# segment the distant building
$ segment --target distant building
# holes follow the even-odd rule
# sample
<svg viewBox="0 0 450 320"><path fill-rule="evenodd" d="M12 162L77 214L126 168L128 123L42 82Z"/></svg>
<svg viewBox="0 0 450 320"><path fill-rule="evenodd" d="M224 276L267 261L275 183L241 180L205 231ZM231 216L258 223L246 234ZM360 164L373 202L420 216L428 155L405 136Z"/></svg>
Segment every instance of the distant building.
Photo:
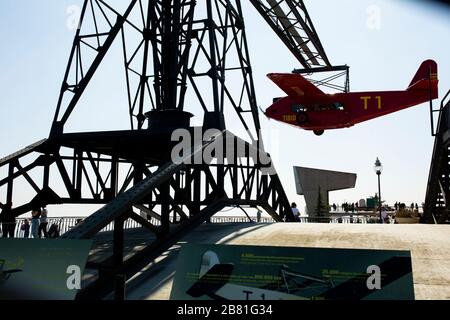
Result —
<svg viewBox="0 0 450 320"><path fill-rule="evenodd" d="M325 170L301 167L294 167L294 174L297 193L304 196L307 208L308 215L312 216L317 213L326 214L329 212L329 191L333 191L354 188L356 183L357 175L353 173L348 173ZM318 209L319 199L323 208Z"/></svg>
<svg viewBox="0 0 450 320"><path fill-rule="evenodd" d="M364 199L360 199L358 203L358 207L363 208L367 207L366 206L366 200Z"/></svg>

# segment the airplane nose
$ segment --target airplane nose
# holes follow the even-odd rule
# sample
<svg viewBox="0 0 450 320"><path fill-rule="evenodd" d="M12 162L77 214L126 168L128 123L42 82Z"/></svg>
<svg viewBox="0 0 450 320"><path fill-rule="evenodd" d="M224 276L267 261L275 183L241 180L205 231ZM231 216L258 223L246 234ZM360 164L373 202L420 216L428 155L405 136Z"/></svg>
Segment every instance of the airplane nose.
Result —
<svg viewBox="0 0 450 320"><path fill-rule="evenodd" d="M267 108L265 114L267 116L272 116L276 114L277 113L277 109L275 107L271 106L272 107Z"/></svg>

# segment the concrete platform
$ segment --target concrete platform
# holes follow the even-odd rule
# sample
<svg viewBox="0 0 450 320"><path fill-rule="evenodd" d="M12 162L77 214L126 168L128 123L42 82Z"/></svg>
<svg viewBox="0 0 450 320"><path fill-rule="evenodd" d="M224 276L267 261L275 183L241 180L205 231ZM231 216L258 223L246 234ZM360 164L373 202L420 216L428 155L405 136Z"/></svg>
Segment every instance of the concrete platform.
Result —
<svg viewBox="0 0 450 320"><path fill-rule="evenodd" d="M203 225L182 240L179 244L186 242L192 243L257 245L268 246L312 247L335 248L374 249L410 250L412 255L414 286L416 299L450 299L450 248L448 244L450 240L450 225L404 225L338 224L319 224L281 223L279 224L207 224ZM176 264L179 245L173 247L158 261L129 281L128 286L128 299L139 300L151 299L162 300L169 299ZM133 239L137 239L136 232Z"/></svg>

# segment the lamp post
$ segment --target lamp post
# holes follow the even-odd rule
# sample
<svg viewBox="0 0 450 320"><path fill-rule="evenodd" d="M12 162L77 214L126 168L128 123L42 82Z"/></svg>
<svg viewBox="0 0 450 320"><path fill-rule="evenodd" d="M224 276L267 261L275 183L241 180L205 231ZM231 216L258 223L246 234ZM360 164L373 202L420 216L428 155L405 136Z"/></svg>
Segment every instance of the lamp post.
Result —
<svg viewBox="0 0 450 320"><path fill-rule="evenodd" d="M378 189L379 207L379 211L380 223L383 223L382 219L381 206L381 195L380 180L380 176L383 169L383 167L380 161L377 156L377 158L376 161L374 165L374 170L378 177Z"/></svg>

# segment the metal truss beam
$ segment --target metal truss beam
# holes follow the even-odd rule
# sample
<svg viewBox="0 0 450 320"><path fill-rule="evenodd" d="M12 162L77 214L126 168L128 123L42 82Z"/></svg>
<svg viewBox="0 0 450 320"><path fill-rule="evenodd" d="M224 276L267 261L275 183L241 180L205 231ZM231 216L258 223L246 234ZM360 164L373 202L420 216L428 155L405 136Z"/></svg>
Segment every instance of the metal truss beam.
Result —
<svg viewBox="0 0 450 320"><path fill-rule="evenodd" d="M31 210L35 205L54 204L100 204L105 205L62 237L74 239L92 238L108 224L114 222L112 255L97 265L98 278L80 292L79 298L102 297L115 288L117 298L123 297L124 282L175 243L178 239L225 207L248 207L265 209L275 221L294 221L289 203L280 181L260 141L260 126L250 58L240 0L216 0L204 1L182 0L129 0L118 10L119 2L104 0L85 0L59 97L49 138L0 160L0 206L7 209L13 204L12 212L16 217ZM131 130L102 132L65 133L64 128L106 56L121 39ZM182 154L193 161L176 161L170 156L175 143L171 138L173 131L181 127L189 131L196 130L187 123L180 124L172 118L173 114L186 116L188 95L190 104L198 108L204 120L200 138L193 141L191 151ZM155 240L141 251L124 258L124 221L129 217L154 234ZM242 127L248 134L247 142L226 131L224 114L226 107L236 113ZM217 150L211 160L196 162L197 156L212 148L223 146L225 151L235 151L221 158ZM294 32L297 25L287 31L312 64L321 58L306 49ZM24 204L14 197L14 191L22 186L31 190ZM165 121L151 123L151 116L155 111ZM209 129L220 129L207 139L202 135ZM146 120L150 123L147 129L143 127Z"/></svg>
<svg viewBox="0 0 450 320"><path fill-rule="evenodd" d="M450 201L450 100L445 106L444 104L450 93L450 90L442 101L440 106L438 123L436 128L434 148L431 162L425 201L424 216L426 223L449 223ZM431 117L432 124L435 111L431 110Z"/></svg>
<svg viewBox="0 0 450 320"><path fill-rule="evenodd" d="M80 292L78 299L102 298L113 290L113 279L118 273L128 279L175 243L189 231L208 220L216 213L226 207L246 206L263 208L277 221L294 221L289 207L289 203L276 174L262 176L261 171L265 167L260 165L241 167L242 162L251 162L250 155L237 154L236 158L247 158L238 163L223 165L223 170L218 170L213 175L211 168L218 168L222 166L213 167L203 164L186 164L188 159L194 159L208 147L216 147L223 142L220 137L238 138L225 131L209 140L195 146L189 154L184 157L182 163L169 162L122 194L118 195L115 199L87 218L80 224L62 236L62 238L79 239L91 238L113 221L121 221L131 218L155 234L155 239L149 246L125 260L112 256L97 265L99 276L97 280L89 285ZM119 236L114 241L114 248L123 244L122 230L116 232ZM140 209L146 215L151 212L149 220L133 212L133 207ZM173 201L167 201L167 195L174 191L175 195ZM181 172L184 177L183 190L179 186ZM237 172L245 178L239 179L232 172ZM153 217L158 217L156 225L150 222ZM197 188L206 192L190 192ZM169 221L171 215L175 217L173 223ZM155 208L159 208L160 214L154 212ZM220 185L227 186L222 191Z"/></svg>
<svg viewBox="0 0 450 320"><path fill-rule="evenodd" d="M80 25L76 33L68 64L63 82L53 123L51 134L62 134L64 126L73 111L88 85L123 26L128 16L136 4L137 0L130 0L130 4L123 15L120 15L103 1L89 0L85 0L81 13L80 21ZM82 27L89 7L92 11L92 15L95 28L95 32L90 34L81 34ZM99 10L98 16L102 15L109 27L105 33L98 30L97 17L94 7L94 1ZM84 48L88 48L97 52L94 59L90 62L84 61L82 53ZM113 15L116 21L113 25L105 12L108 10ZM64 98L71 92L72 96L68 98L70 102L64 107ZM95 47L86 42L86 39L93 39L97 41ZM72 73L73 76L71 84L69 78Z"/></svg>
<svg viewBox="0 0 450 320"><path fill-rule="evenodd" d="M327 56L307 10L303 0L249 0L260 14L305 69L309 70L318 67L333 68Z"/></svg>
<svg viewBox="0 0 450 320"><path fill-rule="evenodd" d="M200 2L191 0L153 1L132 0L123 12L116 8L109 0L85 0L81 13L80 25L75 36L60 94L50 136L58 136L64 132L64 127L96 72L114 43L121 40L127 92L128 106L131 130L143 130L149 111L173 110L186 111L185 104L186 94L197 100L196 104L202 107L204 113L215 119L214 126L219 127L226 107L234 109L242 125L252 140L257 140L260 124L249 53L240 0L229 1L215 0Z"/></svg>

